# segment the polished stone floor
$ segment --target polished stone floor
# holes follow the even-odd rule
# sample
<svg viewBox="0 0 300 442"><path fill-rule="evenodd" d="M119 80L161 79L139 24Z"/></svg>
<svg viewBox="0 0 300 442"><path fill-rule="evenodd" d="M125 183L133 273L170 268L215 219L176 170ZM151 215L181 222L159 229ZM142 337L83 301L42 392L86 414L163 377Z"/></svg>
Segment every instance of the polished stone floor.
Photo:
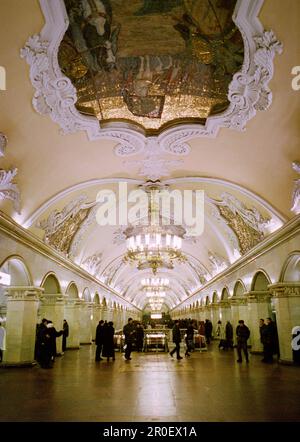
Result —
<svg viewBox="0 0 300 442"><path fill-rule="evenodd" d="M132 353L132 361L125 361L120 353L116 353L116 362L94 362L94 346L84 346L78 351L67 351L63 357L57 358L54 369L44 370L37 367L24 369L14 368L0 370L0 421L70 421L74 422L99 421L113 422L120 421L174 422L187 421L211 421L215 422L238 421L300 421L300 367L262 364L260 356L251 356L249 365L236 363L236 353L219 351L214 343L206 353L193 352L191 359L174 360L166 353L150 353L142 354Z"/></svg>

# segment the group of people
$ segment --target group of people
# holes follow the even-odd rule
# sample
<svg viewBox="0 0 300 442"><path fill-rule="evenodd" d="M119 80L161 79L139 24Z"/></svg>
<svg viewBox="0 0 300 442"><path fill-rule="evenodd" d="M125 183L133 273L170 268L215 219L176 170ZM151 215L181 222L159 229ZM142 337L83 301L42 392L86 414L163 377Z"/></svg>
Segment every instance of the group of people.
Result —
<svg viewBox="0 0 300 442"><path fill-rule="evenodd" d="M63 353L66 349L66 340L69 334L69 328L68 324L66 320L64 320L63 325L63 329L59 331L56 330L52 321L45 318L43 318L40 324L37 325L36 332L35 355L35 360L40 364L41 368L47 369L52 368L57 354L56 338L62 336L63 336L62 349Z"/></svg>
<svg viewBox="0 0 300 442"><path fill-rule="evenodd" d="M96 348L95 361L98 362L106 358L107 358L108 363L111 357L113 361L115 360L114 343L114 334L115 330L112 321L106 322L108 321L100 320L98 325L96 329L96 335L95 340Z"/></svg>
<svg viewBox="0 0 300 442"><path fill-rule="evenodd" d="M278 337L276 325L271 318L267 318L266 323L265 323L264 319L260 319L260 329L261 341L263 345L263 352L264 356L261 362L268 363L273 363L273 355L279 353ZM238 356L237 362L242 363L242 354L243 352L247 364L249 363L248 344L248 340L251 332L243 320L239 320L236 329L236 345ZM226 350L230 348L233 349L233 327L229 320L224 327L219 319L217 326L215 336L220 339L219 348ZM169 353L172 357L176 351L178 361L183 358L180 355L180 345L181 339L180 322L179 320L175 320L172 332L173 341L175 345L174 349ZM193 341L195 326L193 321L190 319L186 326L186 336L185 334L186 348L185 357L189 357L193 347ZM200 323L198 331L200 335L205 336L207 344L209 344L212 338L212 324L210 320L206 319L206 321L200 321Z"/></svg>

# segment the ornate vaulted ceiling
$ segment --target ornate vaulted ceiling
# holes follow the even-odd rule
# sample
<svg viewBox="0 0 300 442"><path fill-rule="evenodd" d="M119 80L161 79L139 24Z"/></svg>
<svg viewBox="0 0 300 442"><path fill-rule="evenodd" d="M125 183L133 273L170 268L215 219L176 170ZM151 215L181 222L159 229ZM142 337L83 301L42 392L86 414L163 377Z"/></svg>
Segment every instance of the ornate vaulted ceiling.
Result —
<svg viewBox="0 0 300 442"><path fill-rule="evenodd" d="M76 107L81 113L95 116L103 123L110 121L126 121L135 123L152 132L169 124L191 121L203 121L210 115L220 113L229 105L227 97L228 87L233 75L240 69L243 61L243 42L240 32L231 19L237 0L185 1L181 0L151 1L132 0L128 2L112 1L91 1L81 2L70 0L64 0L70 24L60 44L58 55L59 64L63 73L70 78L77 91Z"/></svg>
<svg viewBox="0 0 300 442"><path fill-rule="evenodd" d="M125 16L115 7L121 3L113 0L108 40L112 43L113 31L118 28L116 66L106 66L108 54L99 44L97 57L93 46L87 52L77 49L74 29L65 20L72 7L72 2L59 0L46 1L28 0L22 14L15 13L19 6L19 0L3 0L1 4L3 22L0 28L0 39L6 43L1 52L0 64L7 68L7 90L0 93L1 131L9 137L4 156L0 159L2 170L15 172L6 181L16 183L20 192L20 209L9 200L0 200L0 208L49 244L119 291L129 300L142 308L146 304L138 282L151 273L147 270L139 271L122 260L125 250L123 231L113 227L100 228L93 215L97 209L96 196L100 189L116 189L119 178L128 181L131 190L147 179L161 179L172 188L205 190L205 233L195 241L184 241L183 250L189 261L177 265L174 270L162 269L159 275L167 275L172 285L165 302L168 307L174 306L293 216L290 210L293 182L297 177L291 166L293 161L299 160L299 98L290 85L292 65L298 64L300 33L297 24L300 8L299 2L291 0L284 4L279 0L244 2L200 1L200 12L194 9L196 1L167 1L165 11L155 10L155 2L131 1L126 7L132 15ZM254 95L255 87L247 96L239 79L229 100L224 88L230 83L227 70L221 87L217 90L217 77L222 64L214 64L219 50L225 51L224 64L229 63L231 76L240 70L237 57L234 68L229 54L240 54L240 31L245 42L249 38L253 46L243 46L245 74L260 76L258 95ZM176 119L177 108L167 111L168 100L185 97L184 83L175 83L191 66L183 63L189 52L195 57L195 78L192 101L192 113L185 114L181 126L168 127L157 136L146 137L142 129L159 128ZM105 107L107 113L99 118L99 106L109 102L113 96L122 111L118 118L142 125L138 132L129 124L125 126L107 121L114 118L114 103ZM148 65L153 71L146 97L134 96L134 81L141 79L142 59L145 72ZM228 36L234 28L228 13L235 8L234 19L237 25L229 52L216 42L221 32ZM81 30L87 45L91 45L92 37L88 17L72 15ZM153 95L164 97L161 118L145 113ZM155 31L150 46L147 31L148 21L153 19L159 29L165 16L165 36ZM209 74L212 79L206 92L198 90L198 74L204 76ZM145 33L137 47L134 43L138 33L134 20L145 24ZM252 26L241 29L239 14L252 14ZM171 87L182 87L177 95L170 88L164 89L165 81L173 76L175 82ZM51 16L53 9L61 14L41 32L47 16ZM262 78L264 71L260 65L263 55L268 58L267 80ZM189 22L186 8L201 18L201 30L197 21ZM169 68L157 73L154 57L161 60L163 68L171 60ZM238 97L249 110L241 116L241 103L237 103L237 84L239 93ZM234 131L237 121L246 127L245 131ZM252 10L235 9L242 4L253 5ZM218 90L218 107L212 107L212 100ZM277 56L280 46L275 37L283 43L283 54ZM67 81L62 83L60 67L67 76ZM30 65L31 82L28 67L19 52L25 47L21 54ZM35 86L34 109L30 104ZM115 75L121 78L116 89ZM264 34L264 28L277 34ZM40 35L29 42L29 35ZM17 204L18 194L11 194ZM163 44L167 36L169 45Z"/></svg>

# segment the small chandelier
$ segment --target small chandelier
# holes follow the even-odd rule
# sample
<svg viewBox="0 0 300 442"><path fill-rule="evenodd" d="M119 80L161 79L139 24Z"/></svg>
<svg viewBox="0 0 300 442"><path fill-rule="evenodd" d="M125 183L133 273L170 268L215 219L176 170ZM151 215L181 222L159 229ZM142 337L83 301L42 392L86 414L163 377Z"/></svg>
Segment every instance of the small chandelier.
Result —
<svg viewBox="0 0 300 442"><path fill-rule="evenodd" d="M124 233L126 238L127 252L124 258L124 262L129 262L136 263L139 270L150 268L155 276L158 269L162 267L173 269L175 260L180 263L186 261L186 258L181 251L182 243L182 239L185 233L185 229L181 226L171 224L165 225L159 211L159 204L158 199L159 185L154 183L148 187L148 194L150 191L150 197L149 210L150 220L147 225L131 226L126 229Z"/></svg>

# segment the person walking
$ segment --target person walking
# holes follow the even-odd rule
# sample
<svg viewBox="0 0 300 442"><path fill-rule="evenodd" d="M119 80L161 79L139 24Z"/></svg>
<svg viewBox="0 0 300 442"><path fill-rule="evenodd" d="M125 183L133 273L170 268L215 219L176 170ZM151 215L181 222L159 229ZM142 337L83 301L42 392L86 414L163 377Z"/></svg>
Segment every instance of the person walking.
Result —
<svg viewBox="0 0 300 442"><path fill-rule="evenodd" d="M103 347L102 356L107 358L108 363L111 356L113 361L115 360L114 343L114 332L115 330L113 326L113 321L109 321L106 327L103 327L104 331L103 338Z"/></svg>
<svg viewBox="0 0 300 442"><path fill-rule="evenodd" d="M132 344L134 339L135 331L133 321L131 317L130 319L129 317L128 322L125 326L124 325L123 332L125 336L125 359L127 360L131 360L132 358L130 357L132 350Z"/></svg>
<svg viewBox="0 0 300 442"><path fill-rule="evenodd" d="M69 335L69 327L68 323L64 318L63 325L63 330L62 347L62 351L65 352L66 350L66 344L67 338Z"/></svg>
<svg viewBox="0 0 300 442"><path fill-rule="evenodd" d="M6 331L4 327L3 328L2 323L0 323L0 363L2 362L3 358L3 351L7 350L6 349Z"/></svg>
<svg viewBox="0 0 300 442"><path fill-rule="evenodd" d="M247 340L249 339L250 335L250 331L248 327L244 324L244 320L239 320L239 324L236 329L237 342L237 346L238 358L237 362L241 363L242 361L242 350L243 350L247 364L249 361L247 346Z"/></svg>
<svg viewBox="0 0 300 442"><path fill-rule="evenodd" d="M96 335L95 340L96 348L95 361L97 362L103 360L101 357L102 347L103 349L103 345L104 331L105 333L104 326L104 321L102 320L100 320L96 329Z"/></svg>
<svg viewBox="0 0 300 442"><path fill-rule="evenodd" d="M190 352L193 350L194 342L194 330L193 323L191 320L187 327L186 336L186 348L185 357L189 357L190 356Z"/></svg>
<svg viewBox="0 0 300 442"><path fill-rule="evenodd" d="M180 355L180 349L181 335L179 325L179 321L177 320L175 320L174 325L172 331L173 342L175 343L175 348L170 352L170 356L173 357L173 355L176 351L177 355L177 360L183 359Z"/></svg>

